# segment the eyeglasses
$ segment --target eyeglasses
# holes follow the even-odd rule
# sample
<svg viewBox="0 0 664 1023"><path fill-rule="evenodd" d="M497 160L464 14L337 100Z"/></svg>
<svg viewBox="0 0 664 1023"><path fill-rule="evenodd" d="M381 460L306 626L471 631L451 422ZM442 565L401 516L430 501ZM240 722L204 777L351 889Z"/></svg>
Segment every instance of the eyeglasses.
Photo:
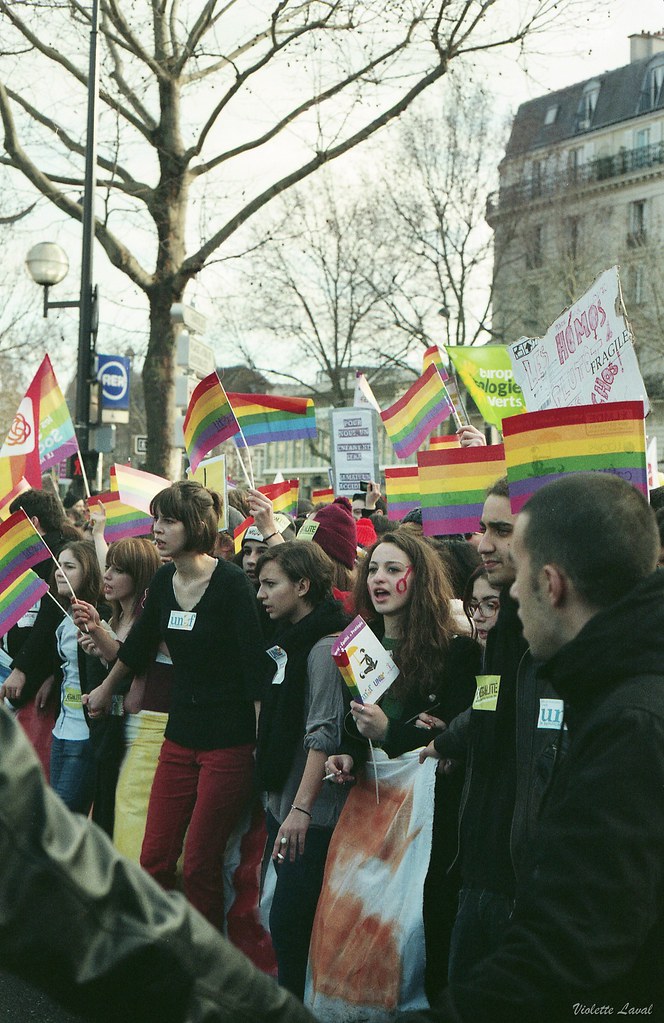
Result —
<svg viewBox="0 0 664 1023"><path fill-rule="evenodd" d="M477 601L473 600L468 603L468 612L471 617L475 615L478 611L483 618L487 618L491 617L497 613L500 606L500 602L498 598L487 598Z"/></svg>

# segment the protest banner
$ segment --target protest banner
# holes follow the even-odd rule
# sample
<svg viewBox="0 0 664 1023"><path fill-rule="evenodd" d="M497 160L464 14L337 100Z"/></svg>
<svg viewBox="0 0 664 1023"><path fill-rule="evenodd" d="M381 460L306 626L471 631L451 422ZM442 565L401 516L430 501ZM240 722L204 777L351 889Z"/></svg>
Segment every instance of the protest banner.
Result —
<svg viewBox="0 0 664 1023"><path fill-rule="evenodd" d="M337 408L330 411L331 431L331 453L336 495L352 498L353 493L360 491L360 482L379 479L378 445L377 438L377 414L372 408Z"/></svg>
<svg viewBox="0 0 664 1023"><path fill-rule="evenodd" d="M558 317L542 338L523 338L508 347L516 380L523 392L527 410L533 412L548 409L631 400L643 401L646 413L649 409L645 388L634 349L631 331L626 319L617 266L599 275L585 294Z"/></svg>
<svg viewBox="0 0 664 1023"><path fill-rule="evenodd" d="M521 389L514 379L514 373L507 346L501 345L487 345L480 347L465 347L447 346L446 351L460 378L485 421L500 430L503 418L526 411L526 406Z"/></svg>

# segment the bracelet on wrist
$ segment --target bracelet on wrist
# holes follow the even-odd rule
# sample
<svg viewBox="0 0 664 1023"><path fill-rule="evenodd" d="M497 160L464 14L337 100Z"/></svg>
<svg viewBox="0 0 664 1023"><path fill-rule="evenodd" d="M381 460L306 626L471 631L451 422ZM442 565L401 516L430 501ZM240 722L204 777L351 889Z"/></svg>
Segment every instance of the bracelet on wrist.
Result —
<svg viewBox="0 0 664 1023"><path fill-rule="evenodd" d="M312 815L310 812L303 808L295 805L296 804L292 804L291 806L291 810L296 810L305 814L311 819Z"/></svg>
<svg viewBox="0 0 664 1023"><path fill-rule="evenodd" d="M263 541L264 543L275 536L279 535L279 531L275 530L274 532L265 537L263 537Z"/></svg>

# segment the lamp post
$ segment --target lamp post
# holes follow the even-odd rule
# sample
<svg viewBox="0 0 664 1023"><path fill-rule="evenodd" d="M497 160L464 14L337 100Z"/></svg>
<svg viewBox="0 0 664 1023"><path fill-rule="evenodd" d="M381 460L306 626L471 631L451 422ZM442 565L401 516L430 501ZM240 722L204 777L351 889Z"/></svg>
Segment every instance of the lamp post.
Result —
<svg viewBox="0 0 664 1023"><path fill-rule="evenodd" d="M99 89L99 73L97 53L98 31L98 0L92 0L87 103L87 119L84 182L82 209L82 244L80 294L78 300L49 301L49 288L65 278L69 265L67 256L59 245L48 242L35 245L27 255L26 263L28 271L34 280L44 288L44 317L50 309L79 307L79 321L77 365L75 422L79 447L82 457L89 449L90 405L90 389L94 379L94 364L98 318L98 289L92 284L93 250L95 231L94 205L95 201L97 146L97 105Z"/></svg>

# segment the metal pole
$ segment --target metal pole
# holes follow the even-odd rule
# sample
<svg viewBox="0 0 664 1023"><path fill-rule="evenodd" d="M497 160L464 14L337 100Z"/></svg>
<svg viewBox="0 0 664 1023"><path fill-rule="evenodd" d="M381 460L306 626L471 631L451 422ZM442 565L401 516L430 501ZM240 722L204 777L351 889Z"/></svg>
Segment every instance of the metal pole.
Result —
<svg viewBox="0 0 664 1023"><path fill-rule="evenodd" d="M93 248L95 233L95 218L94 214L96 179L97 145L97 106L99 87L99 72L97 54L98 26L98 0L92 0L92 12L89 63L85 169L83 204L81 275L76 397L76 427L81 454L87 453L89 446L90 385L93 376L96 335L96 303L92 284Z"/></svg>

